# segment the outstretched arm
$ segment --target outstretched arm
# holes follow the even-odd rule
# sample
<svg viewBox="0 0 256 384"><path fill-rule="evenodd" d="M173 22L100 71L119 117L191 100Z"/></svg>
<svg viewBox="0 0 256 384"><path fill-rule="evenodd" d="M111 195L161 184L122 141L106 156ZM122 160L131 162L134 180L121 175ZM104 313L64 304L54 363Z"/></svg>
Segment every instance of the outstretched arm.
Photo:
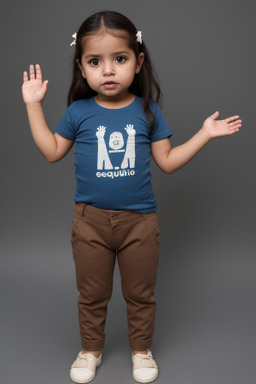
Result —
<svg viewBox="0 0 256 384"><path fill-rule="evenodd" d="M67 139L57 134L58 133L53 134L48 127L45 118L43 111L42 104L47 92L48 80L42 81L42 74L40 66L37 63L35 72L34 64L29 66L29 76L25 70L23 77L22 93L24 102L26 105L32 135L36 145L45 158L50 162L56 162L65 156L71 148L73 144L73 141Z"/></svg>
<svg viewBox="0 0 256 384"><path fill-rule="evenodd" d="M185 165L212 139L217 137L231 135L239 131L242 122L238 115L233 116L222 120L216 120L219 115L219 111L217 111L205 120L202 127L192 138L182 145L172 148L168 138L151 143L151 153L154 160L159 167L166 173L172 173Z"/></svg>

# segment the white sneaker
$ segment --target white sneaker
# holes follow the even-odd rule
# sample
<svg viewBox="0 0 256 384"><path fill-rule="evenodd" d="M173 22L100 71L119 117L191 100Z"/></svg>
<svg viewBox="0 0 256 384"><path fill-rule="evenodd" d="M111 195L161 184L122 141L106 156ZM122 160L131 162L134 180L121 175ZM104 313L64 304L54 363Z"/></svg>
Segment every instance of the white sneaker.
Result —
<svg viewBox="0 0 256 384"><path fill-rule="evenodd" d="M138 354L132 355L133 369L133 379L140 383L148 383L154 381L158 376L158 367L154 359L153 358L152 354L149 350L146 356L146 354Z"/></svg>
<svg viewBox="0 0 256 384"><path fill-rule="evenodd" d="M73 382L80 383L87 383L94 379L96 375L96 368L101 364L102 358L102 354L100 354L99 358L95 357L93 354L89 353L82 353L82 350L78 355L75 361L72 365L70 371L70 377Z"/></svg>

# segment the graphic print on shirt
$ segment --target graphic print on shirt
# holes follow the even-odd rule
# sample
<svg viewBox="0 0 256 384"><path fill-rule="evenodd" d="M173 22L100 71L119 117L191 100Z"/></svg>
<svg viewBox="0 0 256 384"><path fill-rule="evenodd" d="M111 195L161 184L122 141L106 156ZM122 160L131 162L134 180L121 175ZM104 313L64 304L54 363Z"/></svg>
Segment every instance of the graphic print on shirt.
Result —
<svg viewBox="0 0 256 384"><path fill-rule="evenodd" d="M98 150L97 165L97 169L101 170L103 169L103 165L105 166L104 168L107 169L113 169L113 167L110 161L105 142L104 135L105 137L106 127L102 126L99 126L97 129L96 135L98 140Z"/></svg>
<svg viewBox="0 0 256 384"><path fill-rule="evenodd" d="M134 128L133 129L133 125L129 124L128 126L127 124L125 129L128 135L128 137L125 155L122 163L121 166L122 170L124 168L128 168L128 161L130 164L130 168L134 168L135 166L135 136L136 132Z"/></svg>
<svg viewBox="0 0 256 384"><path fill-rule="evenodd" d="M108 152L104 137L106 132L106 126L98 126L96 134L98 141L97 170L96 177L108 177L112 178L126 176L131 176L135 175L135 170L134 172L136 155L135 152L135 139L136 131L132 124L127 124L125 128L124 128L128 136L126 145L126 149L124 149L124 141L123 134L118 131L111 133L109 140L109 146L110 150ZM113 167L109 157L109 153L119 153L124 151L124 157L120 165ZM99 172L103 170L107 171L109 172Z"/></svg>

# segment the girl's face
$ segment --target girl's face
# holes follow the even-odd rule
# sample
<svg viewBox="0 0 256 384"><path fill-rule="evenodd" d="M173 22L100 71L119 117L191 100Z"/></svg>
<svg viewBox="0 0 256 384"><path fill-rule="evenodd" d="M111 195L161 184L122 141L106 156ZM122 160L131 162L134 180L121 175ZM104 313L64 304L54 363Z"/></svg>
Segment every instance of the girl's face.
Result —
<svg viewBox="0 0 256 384"><path fill-rule="evenodd" d="M83 76L87 81L90 87L97 92L96 100L103 102L124 102L131 99L129 88L133 81L135 74L138 74L143 63L144 58L144 54L141 52L137 60L133 50L129 47L126 39L112 35L101 30L92 35L85 37L83 42L84 50L81 59L81 64L78 64L81 70Z"/></svg>

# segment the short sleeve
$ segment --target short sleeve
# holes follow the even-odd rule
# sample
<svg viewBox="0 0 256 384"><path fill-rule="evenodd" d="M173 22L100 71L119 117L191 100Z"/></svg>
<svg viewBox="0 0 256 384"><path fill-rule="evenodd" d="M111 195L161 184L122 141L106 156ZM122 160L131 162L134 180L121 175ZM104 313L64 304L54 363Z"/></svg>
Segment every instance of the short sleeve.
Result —
<svg viewBox="0 0 256 384"><path fill-rule="evenodd" d="M164 116L160 108L157 103L152 103L150 107L155 117L155 121L156 121L154 129L151 135L151 141L157 141L168 137L168 138L172 136L172 132L167 122L166 121Z"/></svg>
<svg viewBox="0 0 256 384"><path fill-rule="evenodd" d="M73 106L71 105L66 111L63 117L57 125L55 131L55 132L64 137L70 140L72 140L74 141L76 137L76 125L73 117L74 115L73 110L72 112Z"/></svg>

